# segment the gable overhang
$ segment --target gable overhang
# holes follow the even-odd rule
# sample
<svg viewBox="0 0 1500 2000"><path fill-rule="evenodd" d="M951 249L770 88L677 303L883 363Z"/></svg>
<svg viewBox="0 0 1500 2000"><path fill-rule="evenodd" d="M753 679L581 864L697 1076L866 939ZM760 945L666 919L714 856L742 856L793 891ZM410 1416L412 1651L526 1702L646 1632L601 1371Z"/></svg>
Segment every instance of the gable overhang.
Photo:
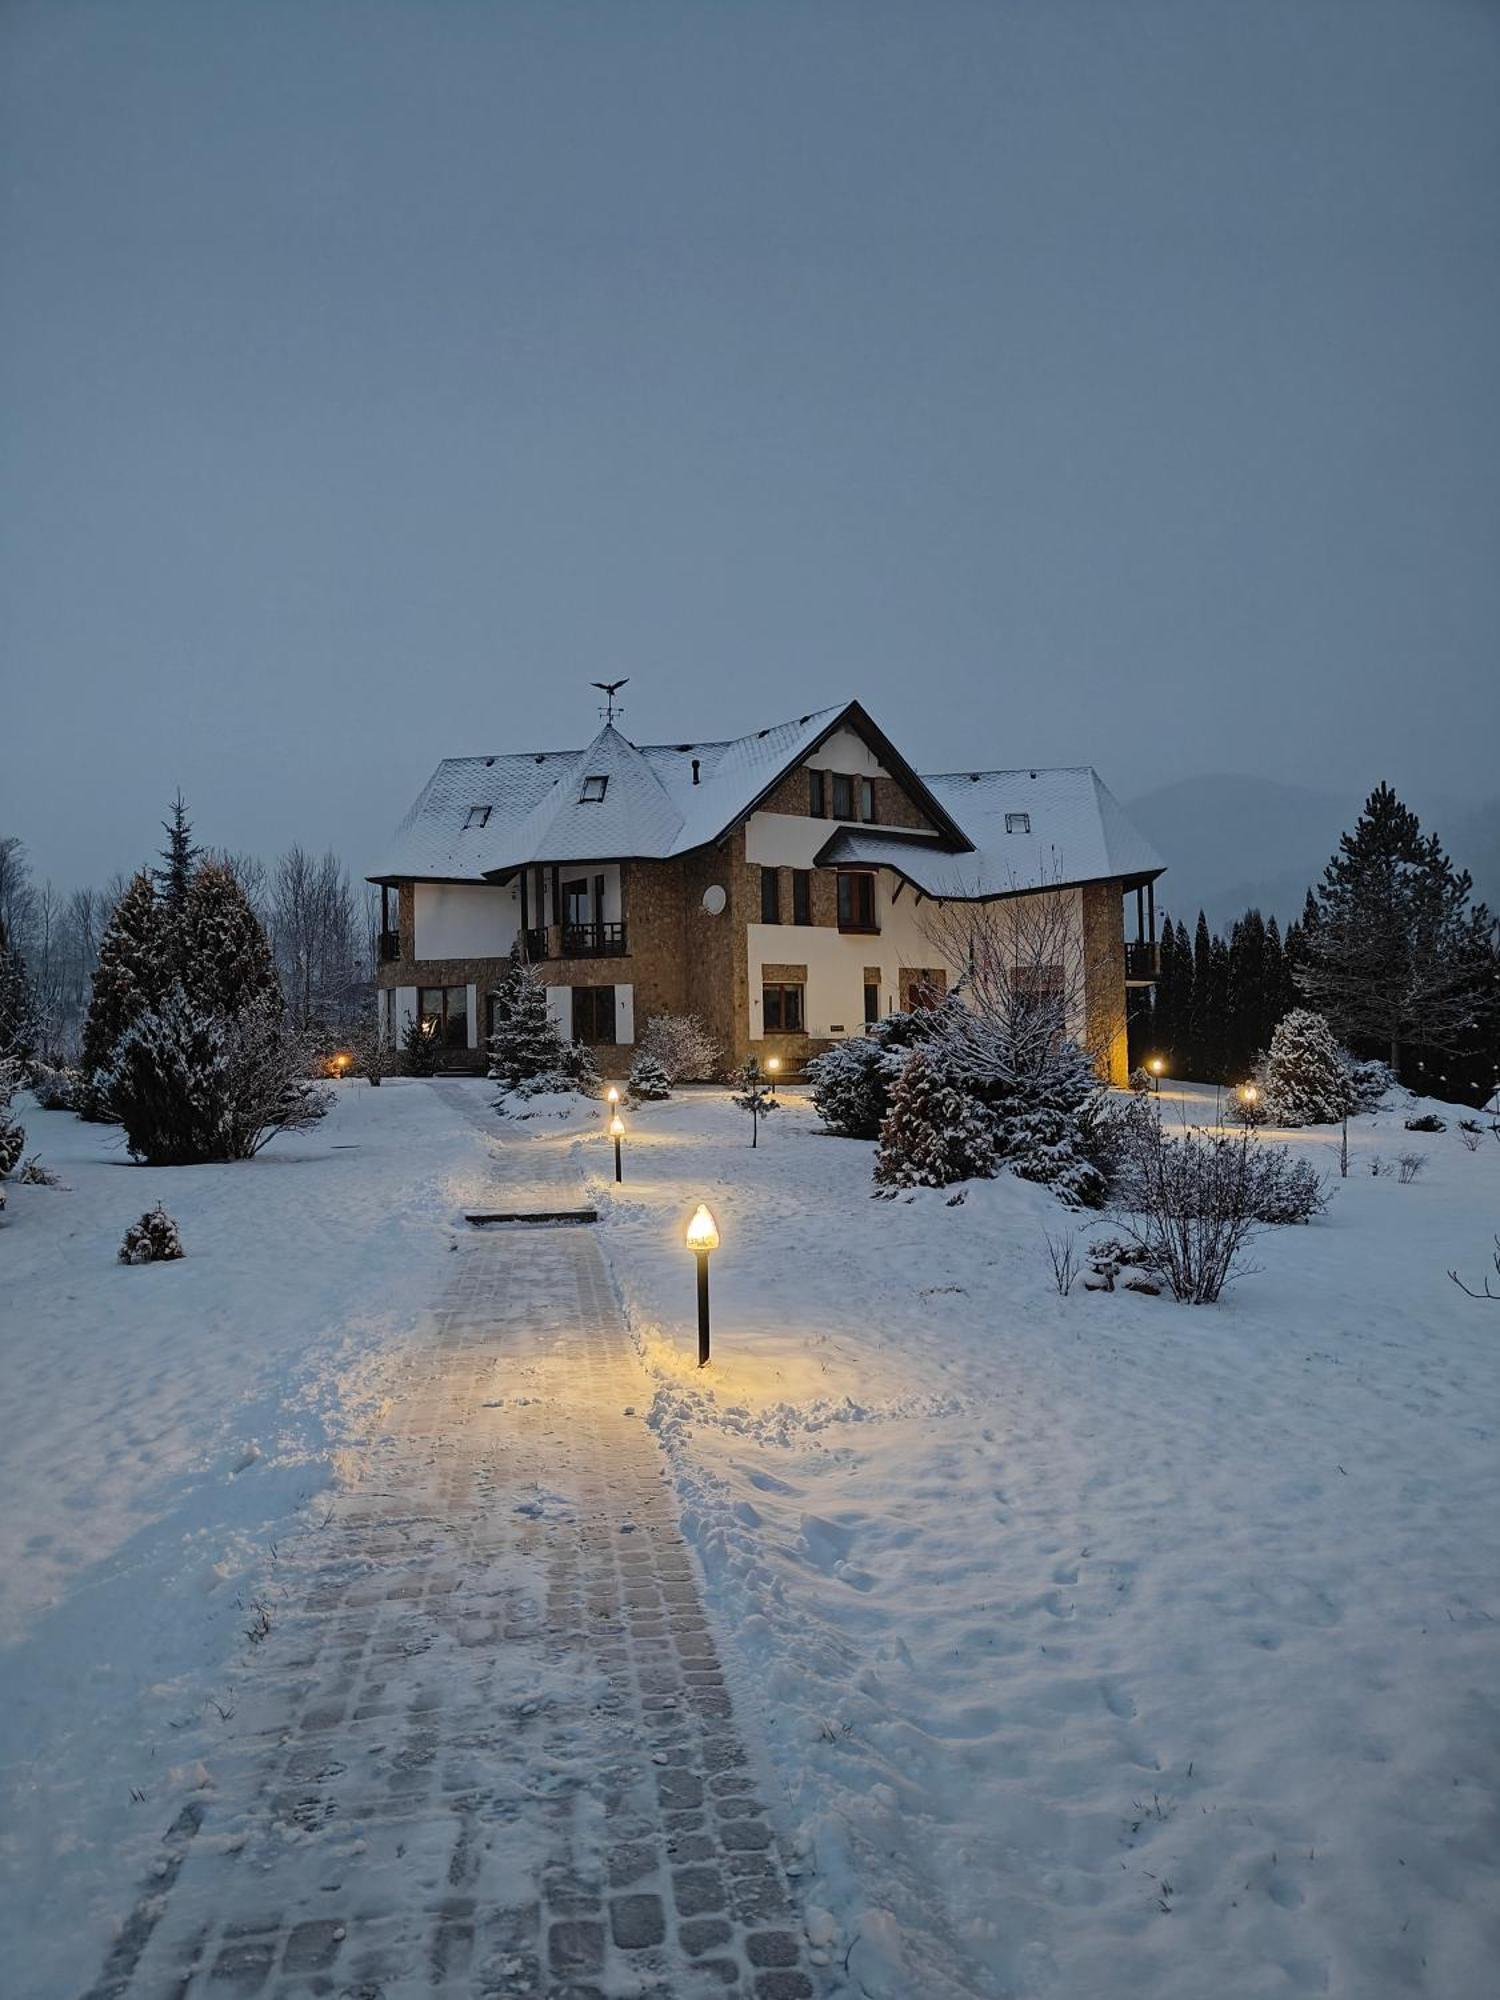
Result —
<svg viewBox="0 0 1500 2000"><path fill-rule="evenodd" d="M798 748L775 772L760 792L713 836L699 845L710 847L752 816L788 775L806 763L827 740L841 728L852 727L872 749L887 772L896 779L933 822L950 846L945 851L972 852L975 844L934 795L899 750L856 700L836 712L816 738Z"/></svg>
<svg viewBox="0 0 1500 2000"><path fill-rule="evenodd" d="M1165 871L1165 866L1124 875L1113 874L1061 877L1038 884L1011 885L999 889L964 892L951 888L937 890L901 863L902 850L914 856L946 852L921 835L904 829L869 829L880 841L879 853L847 852L867 830L840 826L814 855L814 866L853 871L888 871L911 888L918 897L929 901L984 904L1078 888L1098 883L1119 883L1122 895L1155 882Z"/></svg>

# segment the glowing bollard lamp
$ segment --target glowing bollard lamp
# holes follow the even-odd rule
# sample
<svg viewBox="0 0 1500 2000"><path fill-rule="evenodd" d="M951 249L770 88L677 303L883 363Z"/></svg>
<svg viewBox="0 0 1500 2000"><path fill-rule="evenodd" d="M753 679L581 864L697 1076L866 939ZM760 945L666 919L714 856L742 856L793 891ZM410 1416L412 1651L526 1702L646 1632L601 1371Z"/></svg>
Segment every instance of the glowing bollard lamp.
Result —
<svg viewBox="0 0 1500 2000"><path fill-rule="evenodd" d="M781 1067L781 1061L779 1057L772 1056L767 1059L765 1067L770 1079L770 1095L775 1097L778 1074Z"/></svg>
<svg viewBox="0 0 1500 2000"><path fill-rule="evenodd" d="M615 1179L617 1184L622 1183L622 1140L625 1129L622 1118L616 1113L611 1119L608 1129L614 1143Z"/></svg>
<svg viewBox="0 0 1500 2000"><path fill-rule="evenodd" d="M1155 1081L1155 1092L1159 1095L1161 1081L1165 1066L1162 1057L1152 1057L1147 1066Z"/></svg>
<svg viewBox="0 0 1500 2000"><path fill-rule="evenodd" d="M709 1256L719 1245L720 1238L715 1219L706 1205L700 1203L688 1225L686 1233L686 1247L695 1254L697 1262L698 1342L698 1364L700 1368L706 1365L710 1357Z"/></svg>
<svg viewBox="0 0 1500 2000"><path fill-rule="evenodd" d="M620 1091L616 1085L610 1084L605 1093L605 1099L613 1114L620 1101Z"/></svg>

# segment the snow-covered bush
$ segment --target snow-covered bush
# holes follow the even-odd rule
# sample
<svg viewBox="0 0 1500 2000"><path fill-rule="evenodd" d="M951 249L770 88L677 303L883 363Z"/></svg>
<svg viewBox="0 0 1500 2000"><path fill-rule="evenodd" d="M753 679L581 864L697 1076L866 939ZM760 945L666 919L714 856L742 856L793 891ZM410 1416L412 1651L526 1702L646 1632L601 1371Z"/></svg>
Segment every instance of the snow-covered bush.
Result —
<svg viewBox="0 0 1500 2000"><path fill-rule="evenodd" d="M661 1101L671 1097L672 1083L661 1061L649 1052L644 1051L635 1058L629 1072L628 1086L631 1098L638 1102Z"/></svg>
<svg viewBox="0 0 1500 2000"><path fill-rule="evenodd" d="M1291 1127L1338 1122L1354 1108L1355 1097L1345 1057L1324 1017L1306 1009L1294 1009L1275 1027L1268 1052L1258 1072L1257 1082L1265 1097L1268 1111L1275 1123Z"/></svg>
<svg viewBox="0 0 1500 2000"><path fill-rule="evenodd" d="M19 1120L6 1110L0 1110L0 1177L8 1176L15 1168L22 1156L25 1144L25 1131Z"/></svg>
<svg viewBox="0 0 1500 2000"><path fill-rule="evenodd" d="M4 923L0 921L0 1059L13 1060L24 1066L34 1058L41 1040L40 1014L35 994L24 959L10 941Z"/></svg>
<svg viewBox="0 0 1500 2000"><path fill-rule="evenodd" d="M119 1261L128 1265L144 1265L155 1262L181 1259L185 1253L176 1222L159 1202L154 1208L145 1212L127 1231L118 1253Z"/></svg>
<svg viewBox="0 0 1500 2000"><path fill-rule="evenodd" d="M1143 1066L1137 1065L1130 1073L1128 1080L1128 1088L1136 1095L1144 1095L1153 1090L1153 1079Z"/></svg>
<svg viewBox="0 0 1500 2000"><path fill-rule="evenodd" d="M935 1052L918 1047L909 1055L892 1090L890 1107L881 1129L873 1176L881 1187L945 1186L965 1179L993 1175L995 1168L994 1119L964 1083L947 1072Z"/></svg>
<svg viewBox="0 0 1500 2000"><path fill-rule="evenodd" d="M324 1116L333 1094L309 1081L306 1040L280 1018L278 996L235 1019L196 1008L176 985L159 1005L141 1016L120 1040L114 1065L101 1082L112 1113L124 1127L131 1155L153 1166L251 1158L277 1131L304 1129Z"/></svg>
<svg viewBox="0 0 1500 2000"><path fill-rule="evenodd" d="M60 1178L55 1172L45 1166L38 1154L33 1154L24 1161L17 1176L18 1184L58 1188L62 1186Z"/></svg>
<svg viewBox="0 0 1500 2000"><path fill-rule="evenodd" d="M1377 1059L1358 1059L1346 1053L1346 1065L1353 1098L1352 1111L1358 1113L1368 1113L1377 1109L1389 1093L1397 1087L1397 1079L1387 1063Z"/></svg>
<svg viewBox="0 0 1500 2000"><path fill-rule="evenodd" d="M1143 1254L1142 1261L1163 1278L1177 1299L1210 1303L1218 1298L1250 1238L1262 1227L1308 1221L1327 1206L1326 1186L1308 1162L1294 1159L1286 1147L1267 1146L1247 1131L1237 1136L1194 1131L1168 1135L1153 1107L1139 1107L1138 1114L1117 1123L1120 1157L1112 1189L1112 1209L1118 1225Z"/></svg>
<svg viewBox="0 0 1500 2000"><path fill-rule="evenodd" d="M828 1132L856 1139L877 1139L890 1107L891 1092L902 1066L903 1057L872 1034L837 1044L807 1062L806 1073L815 1106Z"/></svg>
<svg viewBox="0 0 1500 2000"><path fill-rule="evenodd" d="M720 1074L724 1056L722 1045L697 1015L658 1014L650 1017L639 1043L640 1051L659 1062L671 1086L686 1081L710 1081Z"/></svg>
<svg viewBox="0 0 1500 2000"><path fill-rule="evenodd" d="M45 1110L74 1110L78 1080L77 1072L67 1068L38 1063L33 1066L32 1089L39 1108Z"/></svg>
<svg viewBox="0 0 1500 2000"><path fill-rule="evenodd" d="M8 1105L17 1091L21 1088L25 1077L25 1065L17 1058L0 1058L0 1110Z"/></svg>
<svg viewBox="0 0 1500 2000"><path fill-rule="evenodd" d="M1427 1113L1404 1121L1405 1130L1421 1133L1441 1133L1447 1129L1446 1122L1435 1114Z"/></svg>

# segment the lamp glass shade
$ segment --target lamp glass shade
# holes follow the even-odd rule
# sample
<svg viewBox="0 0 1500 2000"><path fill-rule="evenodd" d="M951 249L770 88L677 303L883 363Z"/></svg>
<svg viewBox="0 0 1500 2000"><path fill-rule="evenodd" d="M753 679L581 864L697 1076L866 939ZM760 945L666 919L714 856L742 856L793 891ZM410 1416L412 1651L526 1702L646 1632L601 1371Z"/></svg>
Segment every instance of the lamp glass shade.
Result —
<svg viewBox="0 0 1500 2000"><path fill-rule="evenodd" d="M605 1093L606 1101L613 1106L619 1102L620 1094L617 1086L611 1084Z"/></svg>
<svg viewBox="0 0 1500 2000"><path fill-rule="evenodd" d="M610 1121L609 1130L610 1136L617 1138L623 1136L625 1129L623 1121L617 1113Z"/></svg>
<svg viewBox="0 0 1500 2000"><path fill-rule="evenodd" d="M700 1203L690 1221L686 1233L686 1246L693 1251L711 1251L719 1247L720 1237L715 1219L706 1205Z"/></svg>

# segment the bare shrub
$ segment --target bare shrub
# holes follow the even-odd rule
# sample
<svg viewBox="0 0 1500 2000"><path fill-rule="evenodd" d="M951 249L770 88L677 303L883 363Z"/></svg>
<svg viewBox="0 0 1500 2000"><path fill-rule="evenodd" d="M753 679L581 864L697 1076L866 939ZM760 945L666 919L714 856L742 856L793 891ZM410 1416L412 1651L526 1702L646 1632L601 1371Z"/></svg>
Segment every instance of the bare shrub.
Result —
<svg viewBox="0 0 1500 2000"><path fill-rule="evenodd" d="M722 1045L709 1031L698 1016L659 1014L651 1017L638 1044L639 1053L655 1058L673 1087L681 1082L711 1081L720 1074L724 1057Z"/></svg>
<svg viewBox="0 0 1500 2000"><path fill-rule="evenodd" d="M1451 1280L1469 1297L1500 1303L1500 1290L1492 1289L1492 1282L1489 1273L1483 1274L1481 1291L1475 1291L1460 1278L1456 1270L1450 1269L1448 1273ZM1500 1280L1500 1233L1494 1237L1493 1267L1496 1277Z"/></svg>
<svg viewBox="0 0 1500 2000"><path fill-rule="evenodd" d="M1191 1131L1169 1136L1152 1108L1137 1104L1119 1126L1120 1153L1112 1212L1125 1237L1143 1253L1140 1261L1163 1279L1177 1299L1195 1303L1215 1302L1239 1263L1247 1244L1263 1227L1308 1220L1326 1205L1326 1188L1307 1163L1292 1159L1285 1147L1267 1147L1246 1131L1237 1136Z"/></svg>
<svg viewBox="0 0 1500 2000"><path fill-rule="evenodd" d="M1481 1142L1481 1137L1478 1129L1470 1129L1466 1122L1460 1133L1460 1139L1465 1148L1472 1153L1479 1149Z"/></svg>
<svg viewBox="0 0 1500 2000"><path fill-rule="evenodd" d="M1414 1181L1426 1166L1426 1155L1417 1153L1406 1153L1398 1156L1398 1180L1400 1184L1407 1185Z"/></svg>
<svg viewBox="0 0 1500 2000"><path fill-rule="evenodd" d="M1060 1296L1067 1297L1078 1271L1078 1238L1072 1231L1055 1237L1051 1232L1043 1231L1043 1239L1057 1290Z"/></svg>

